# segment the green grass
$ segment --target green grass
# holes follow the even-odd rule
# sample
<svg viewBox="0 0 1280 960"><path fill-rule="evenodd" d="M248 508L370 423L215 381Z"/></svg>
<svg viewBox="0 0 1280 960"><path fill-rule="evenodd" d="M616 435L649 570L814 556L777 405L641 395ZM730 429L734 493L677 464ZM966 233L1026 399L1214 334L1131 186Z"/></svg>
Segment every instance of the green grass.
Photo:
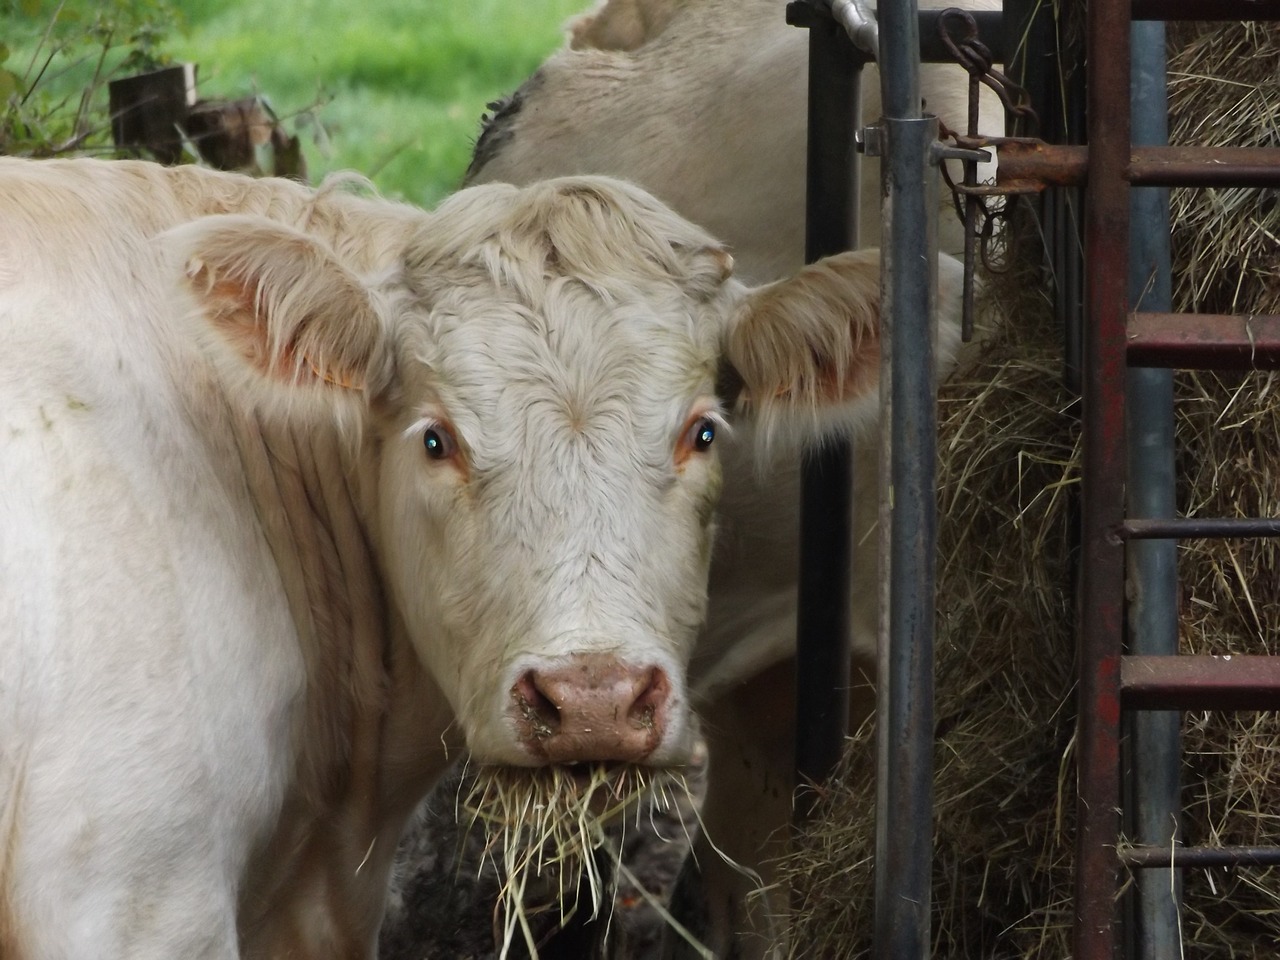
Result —
<svg viewBox="0 0 1280 960"><path fill-rule="evenodd" d="M200 96L238 98L260 92L290 129L301 134L312 181L336 170L353 169L370 177L383 194L429 206L457 187L467 164L486 103L516 88L562 41L561 27L566 18L590 5L591 0L107 0L0 0L0 121L6 96L39 79L36 89L0 129L0 144L21 153L67 145L88 116L95 132L83 146L97 152L109 148L105 80L135 72L121 62L139 46L149 56L198 64ZM140 24L145 29L158 26L158 42L133 39ZM89 113L76 109L86 88L95 91ZM51 49L63 51L42 70ZM180 27L166 22L174 8Z"/></svg>
<svg viewBox="0 0 1280 960"><path fill-rule="evenodd" d="M293 117L302 134L313 181L332 170L353 169L370 176L384 194L429 206L457 186L466 166L486 102L512 90L562 41L561 26L566 17L589 6L589 0L329 0L179 0L188 27L163 47L177 59L198 62L200 96L242 96L254 91L266 95L279 116Z"/></svg>

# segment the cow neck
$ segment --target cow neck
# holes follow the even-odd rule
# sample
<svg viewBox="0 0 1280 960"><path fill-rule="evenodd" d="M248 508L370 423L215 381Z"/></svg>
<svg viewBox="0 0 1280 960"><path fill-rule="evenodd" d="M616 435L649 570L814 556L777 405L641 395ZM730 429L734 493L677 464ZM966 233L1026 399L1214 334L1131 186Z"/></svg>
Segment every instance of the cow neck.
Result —
<svg viewBox="0 0 1280 960"><path fill-rule="evenodd" d="M355 494L360 484L334 435L326 431L267 421L254 415L241 421L237 439L259 521L274 558L289 604L307 674L306 709L302 722L306 735L299 743L299 775L323 796L332 789L348 744L353 775L362 761L353 723L381 714L390 638L378 569Z"/></svg>
<svg viewBox="0 0 1280 960"><path fill-rule="evenodd" d="M362 501L362 492L377 490L371 477L362 476L356 464L373 462L370 457L353 455L335 433L293 427L247 415L236 424L236 439L259 522L274 557L293 618L306 674L305 694L292 719L295 774L287 788L277 829L254 858L241 934L262 946L282 937L311 942L320 957L340 943L342 955L357 956L376 930L396 842L414 803L447 762L443 736L451 718L442 698L418 663L397 618L388 609L370 527L374 505Z"/></svg>

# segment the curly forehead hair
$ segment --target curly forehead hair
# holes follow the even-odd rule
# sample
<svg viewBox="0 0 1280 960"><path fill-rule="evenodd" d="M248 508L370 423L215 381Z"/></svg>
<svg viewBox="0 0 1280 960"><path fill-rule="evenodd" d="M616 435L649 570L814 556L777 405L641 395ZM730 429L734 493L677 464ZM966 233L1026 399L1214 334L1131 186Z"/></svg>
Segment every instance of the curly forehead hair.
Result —
<svg viewBox="0 0 1280 960"><path fill-rule="evenodd" d="M710 298L732 274L732 259L722 245L636 186L602 177L578 177L551 180L520 189L502 183L470 188L446 200L433 214L430 228L422 233L406 259L411 272L457 263L482 268L492 281L514 287L521 298L534 298L548 280L571 275L609 299L622 298L635 282L670 281L697 298Z"/></svg>

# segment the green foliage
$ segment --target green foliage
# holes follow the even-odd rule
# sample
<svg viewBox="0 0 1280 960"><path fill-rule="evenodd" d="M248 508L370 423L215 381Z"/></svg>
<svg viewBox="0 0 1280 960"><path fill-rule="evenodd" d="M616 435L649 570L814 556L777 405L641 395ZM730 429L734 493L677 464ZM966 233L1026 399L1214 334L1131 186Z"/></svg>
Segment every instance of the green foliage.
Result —
<svg viewBox="0 0 1280 960"><path fill-rule="evenodd" d="M169 61L161 49L165 39L181 22L172 0L0 0L0 34L7 42L0 46L0 153L37 156L111 149L106 87L109 80L157 68Z"/></svg>
<svg viewBox="0 0 1280 960"><path fill-rule="evenodd" d="M372 178L382 193L430 206L460 183L487 102L515 89L562 40L560 25L572 14L591 6L592 0L398 0L294 0L284 5L245 0L182 0L189 30L168 48L179 59L199 62L201 96L244 96L257 91L268 96L278 116L293 118L296 128L311 134L306 150L313 180L336 169L354 169Z"/></svg>
<svg viewBox="0 0 1280 960"><path fill-rule="evenodd" d="M199 94L205 98L262 95L294 131L302 135L312 180L338 169L353 169L370 177L384 194L431 206L460 183L486 103L515 89L562 40L560 27L567 17L591 5L591 0L294 0L277 4L255 0L0 0L0 152L45 156L69 152L112 152L105 90L108 80L187 60L199 66Z"/></svg>

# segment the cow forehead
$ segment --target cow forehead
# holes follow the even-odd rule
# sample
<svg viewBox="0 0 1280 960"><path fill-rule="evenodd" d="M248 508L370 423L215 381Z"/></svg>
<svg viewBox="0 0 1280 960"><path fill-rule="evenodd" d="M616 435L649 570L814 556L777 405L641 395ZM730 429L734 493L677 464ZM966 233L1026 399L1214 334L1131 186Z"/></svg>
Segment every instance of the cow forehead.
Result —
<svg viewBox="0 0 1280 960"><path fill-rule="evenodd" d="M717 241L635 186L603 178L583 177L544 181L521 189L503 183L474 187L455 194L431 215L405 254L406 281L420 291L438 291L442 284L491 286L536 310L556 280L572 280L599 293L606 300L625 302L678 295L703 303L725 293L732 260Z"/></svg>
<svg viewBox="0 0 1280 960"><path fill-rule="evenodd" d="M487 430L512 418L513 408L541 403L546 410L563 409L563 421L582 429L595 417L614 418L616 426L670 433L699 392L710 393L726 321L743 288L728 278L730 258L715 240L633 185L588 177L547 181L520 188L496 183L459 192L434 212L404 256L405 323L399 340L409 406L437 400L465 431L464 418L473 418Z"/></svg>
<svg viewBox="0 0 1280 960"><path fill-rule="evenodd" d="M679 428L692 403L711 395L720 351L716 317L669 286L636 291L625 301L605 296L572 278L554 278L532 304L492 284L444 290L420 325L406 333L406 351L400 363L410 387L408 405L438 405L460 430L507 431L522 424L590 433L594 430L625 431L655 444Z"/></svg>

